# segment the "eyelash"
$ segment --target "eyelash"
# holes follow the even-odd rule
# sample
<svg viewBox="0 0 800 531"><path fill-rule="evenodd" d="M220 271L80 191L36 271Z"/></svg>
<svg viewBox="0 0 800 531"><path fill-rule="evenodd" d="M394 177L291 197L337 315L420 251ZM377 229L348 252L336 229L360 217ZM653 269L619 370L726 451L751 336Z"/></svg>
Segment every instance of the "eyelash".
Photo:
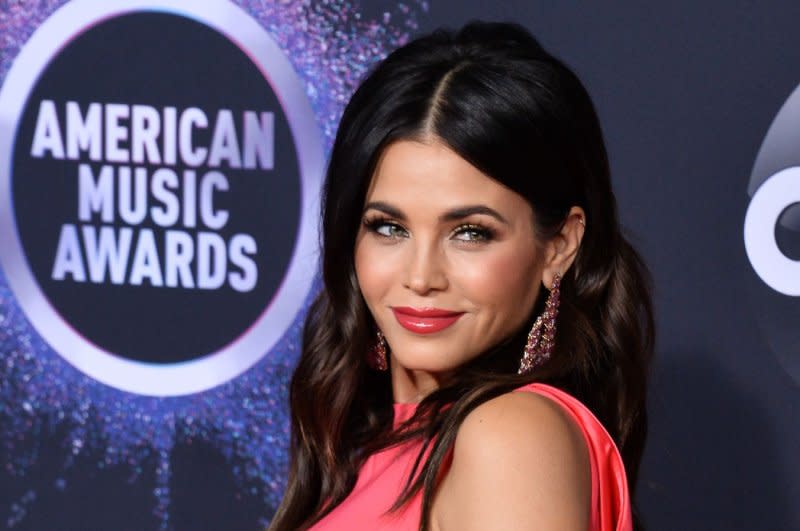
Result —
<svg viewBox="0 0 800 531"><path fill-rule="evenodd" d="M495 231L482 225L472 223L460 225L453 230L454 235L467 232L474 233L478 237L473 239L459 239L458 241L464 242L468 244L476 244L490 241L495 238ZM379 229L384 226L389 226L407 232L402 226L394 222L389 218L379 216L371 218L365 218L363 222L365 228L380 238L390 239L394 237L379 232Z"/></svg>

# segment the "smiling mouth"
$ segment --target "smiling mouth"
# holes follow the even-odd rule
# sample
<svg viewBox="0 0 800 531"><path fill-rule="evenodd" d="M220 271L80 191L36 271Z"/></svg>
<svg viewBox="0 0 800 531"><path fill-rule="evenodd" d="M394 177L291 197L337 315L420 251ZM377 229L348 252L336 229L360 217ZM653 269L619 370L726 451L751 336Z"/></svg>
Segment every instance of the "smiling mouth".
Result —
<svg viewBox="0 0 800 531"><path fill-rule="evenodd" d="M412 332L419 334L430 334L435 333L447 328L453 324L462 316L464 312L456 312L434 308L424 308L420 309L407 307L394 307L392 310L399 324L404 328Z"/></svg>

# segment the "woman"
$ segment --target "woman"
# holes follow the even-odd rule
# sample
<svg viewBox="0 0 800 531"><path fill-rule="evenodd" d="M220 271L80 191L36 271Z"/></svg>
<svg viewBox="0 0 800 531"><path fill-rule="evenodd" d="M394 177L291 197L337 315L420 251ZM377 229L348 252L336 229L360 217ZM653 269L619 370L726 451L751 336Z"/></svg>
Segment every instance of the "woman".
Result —
<svg viewBox="0 0 800 531"><path fill-rule="evenodd" d="M436 529L626 530L632 528L628 486L634 486L646 432L645 379L653 341L653 322L645 266L620 232L601 131L591 101L578 79L518 25L473 23L454 34L441 31L416 40L392 53L362 83L345 109L332 152L324 193L322 266L324 286L307 317L302 354L289 390L292 414L291 471L285 496L270 530Z"/></svg>

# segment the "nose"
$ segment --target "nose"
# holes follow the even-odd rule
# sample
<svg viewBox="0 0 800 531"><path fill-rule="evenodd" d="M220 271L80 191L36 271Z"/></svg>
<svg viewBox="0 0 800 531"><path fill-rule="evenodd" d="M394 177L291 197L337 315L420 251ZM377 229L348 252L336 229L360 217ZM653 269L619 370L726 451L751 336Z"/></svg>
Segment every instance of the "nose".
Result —
<svg viewBox="0 0 800 531"><path fill-rule="evenodd" d="M406 268L404 283L405 287L422 296L432 291L438 291L445 290L448 286L445 259L441 250L434 244L425 244L419 243L411 247Z"/></svg>

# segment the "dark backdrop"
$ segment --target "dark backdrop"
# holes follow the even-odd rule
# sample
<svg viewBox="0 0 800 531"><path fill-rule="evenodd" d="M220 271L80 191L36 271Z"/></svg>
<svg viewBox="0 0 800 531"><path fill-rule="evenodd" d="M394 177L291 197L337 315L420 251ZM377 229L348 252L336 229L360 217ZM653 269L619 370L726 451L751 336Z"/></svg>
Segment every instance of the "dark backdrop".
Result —
<svg viewBox="0 0 800 531"><path fill-rule="evenodd" d="M415 35L442 25L454 27L474 18L520 22L533 31L543 44L575 69L595 101L606 136L622 221L651 268L655 281L658 342L649 400L651 428L638 490L638 503L648 528L654 531L727 529L734 530L800 530L800 422L798 383L783 369L757 322L760 316L747 290L763 288L744 253L743 222L749 199L747 187L758 149L776 113L800 81L800 5L791 1L760 3L742 1L672 2L581 2L434 0L419 15ZM37 435L35 464L24 477L0 471L0 524L17 529L156 529L160 524L152 508L158 451L144 449L135 475L122 465L98 469L93 457L79 454L60 475L70 488L52 488L50 470L60 469L69 429L56 426ZM211 444L176 445L172 454L171 525L176 529L255 529L270 511L260 488L234 481L229 471L234 460ZM397 12L397 2L365 1L355 7L365 19L381 19L385 11ZM90 517L78 499L93 498L96 515ZM0 0L0 14L17 2ZM800 348L782 355L800 359ZM5 403L5 414L21 405ZM289 366L279 376L286 382Z"/></svg>

